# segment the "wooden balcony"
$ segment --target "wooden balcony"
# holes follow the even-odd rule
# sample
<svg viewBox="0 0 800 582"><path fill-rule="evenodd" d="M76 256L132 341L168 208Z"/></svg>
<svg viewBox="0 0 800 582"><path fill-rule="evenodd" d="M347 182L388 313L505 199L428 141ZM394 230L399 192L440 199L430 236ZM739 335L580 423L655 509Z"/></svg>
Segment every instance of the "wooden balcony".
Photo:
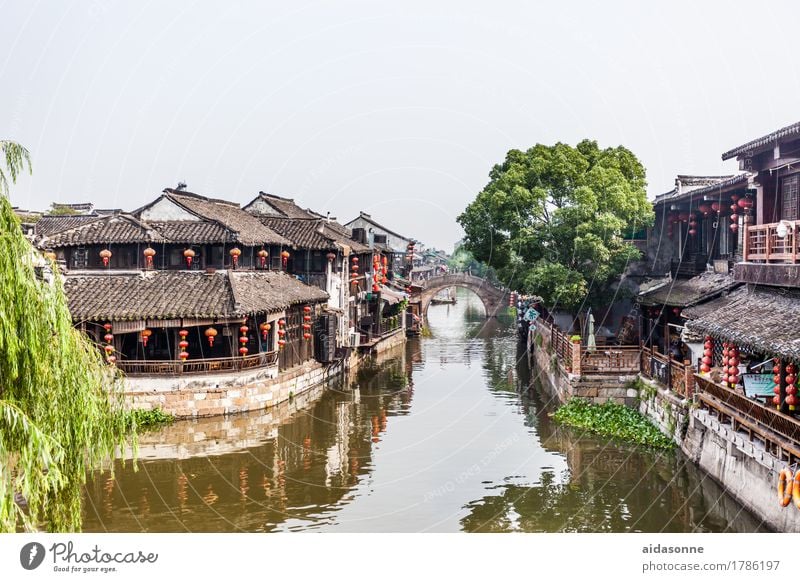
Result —
<svg viewBox="0 0 800 582"><path fill-rule="evenodd" d="M800 420L792 416L779 412L772 407L750 399L744 395L709 380L709 379L697 374L696 378L698 390L697 398L700 405L718 418L721 423L730 424L732 429L745 434L751 442L755 440L760 442L768 452L790 463L797 463L800 459Z"/></svg>
<svg viewBox="0 0 800 582"><path fill-rule="evenodd" d="M190 359L183 362L179 361L151 360L122 360L117 362L117 367L127 376L173 376L209 374L231 372L271 366L277 363L278 351L264 352L243 357L216 358L210 359Z"/></svg>
<svg viewBox="0 0 800 582"><path fill-rule="evenodd" d="M786 228L786 234L782 237L778 234L780 223L773 223L747 226L744 236L743 261L734 266L734 277L738 282L795 287L800 287L800 238L798 232L800 221L781 221Z"/></svg>

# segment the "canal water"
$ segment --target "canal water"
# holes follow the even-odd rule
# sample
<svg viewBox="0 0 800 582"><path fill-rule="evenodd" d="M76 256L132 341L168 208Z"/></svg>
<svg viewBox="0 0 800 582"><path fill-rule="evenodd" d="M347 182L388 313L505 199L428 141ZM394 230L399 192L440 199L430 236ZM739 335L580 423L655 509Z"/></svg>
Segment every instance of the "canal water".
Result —
<svg viewBox="0 0 800 582"><path fill-rule="evenodd" d="M459 290L456 304L431 306L429 313L431 336L413 340L344 383L319 389L265 413L182 422L142 436L137 466L118 459L114 470L91 474L83 501L85 531L254 532L303 531L364 532L622 532L761 531L760 523L679 453L661 453L589 435L553 423L548 415L554 407L536 387L522 357L517 359L513 322L483 319L480 301L471 292Z"/></svg>

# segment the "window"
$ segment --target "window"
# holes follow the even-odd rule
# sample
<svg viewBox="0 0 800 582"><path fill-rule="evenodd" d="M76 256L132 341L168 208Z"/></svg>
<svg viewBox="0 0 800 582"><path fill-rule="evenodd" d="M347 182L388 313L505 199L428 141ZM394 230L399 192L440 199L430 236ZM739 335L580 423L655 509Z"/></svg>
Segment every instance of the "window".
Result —
<svg viewBox="0 0 800 582"><path fill-rule="evenodd" d="M782 213L781 218L787 220L798 220L798 201L799 199L798 192L800 185L800 174L795 174L790 176L785 177L782 181L781 191L782 195Z"/></svg>

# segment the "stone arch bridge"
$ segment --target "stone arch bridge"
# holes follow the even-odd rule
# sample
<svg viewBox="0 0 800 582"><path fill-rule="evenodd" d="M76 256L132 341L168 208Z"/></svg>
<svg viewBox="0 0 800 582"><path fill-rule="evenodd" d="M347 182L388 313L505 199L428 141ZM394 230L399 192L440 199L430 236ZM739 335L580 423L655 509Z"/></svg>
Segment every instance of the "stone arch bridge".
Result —
<svg viewBox="0 0 800 582"><path fill-rule="evenodd" d="M509 293L507 289L496 287L486 279L465 273L452 273L429 278L414 285L420 287L419 291L415 289L412 294L411 301L420 301L420 314L425 315L432 299L442 290L453 287L462 287L472 290L481 300L485 308L487 317L496 317L502 310L508 306Z"/></svg>

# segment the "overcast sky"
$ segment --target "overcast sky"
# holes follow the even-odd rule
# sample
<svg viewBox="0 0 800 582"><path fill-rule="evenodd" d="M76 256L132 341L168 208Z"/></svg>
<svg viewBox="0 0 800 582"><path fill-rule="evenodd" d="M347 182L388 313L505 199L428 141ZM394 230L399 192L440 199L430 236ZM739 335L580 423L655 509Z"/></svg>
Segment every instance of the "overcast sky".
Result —
<svg viewBox="0 0 800 582"><path fill-rule="evenodd" d="M99 207L134 209L183 179L194 192L246 202L260 190L295 198L299 203L348 221L362 209L399 232L449 250L462 233L454 218L486 183L488 170L511 148L592 138L604 146L626 145L647 167L650 195L669 190L677 173L716 174L736 171L735 162L721 163L721 152L800 119L797 49L798 2L719 2L619 3L414 1L260 2L130 2L98 0L83 2L0 2L0 138L15 139L31 149L35 176L21 180L12 192L12 204L42 210L52 202L92 201Z"/></svg>

